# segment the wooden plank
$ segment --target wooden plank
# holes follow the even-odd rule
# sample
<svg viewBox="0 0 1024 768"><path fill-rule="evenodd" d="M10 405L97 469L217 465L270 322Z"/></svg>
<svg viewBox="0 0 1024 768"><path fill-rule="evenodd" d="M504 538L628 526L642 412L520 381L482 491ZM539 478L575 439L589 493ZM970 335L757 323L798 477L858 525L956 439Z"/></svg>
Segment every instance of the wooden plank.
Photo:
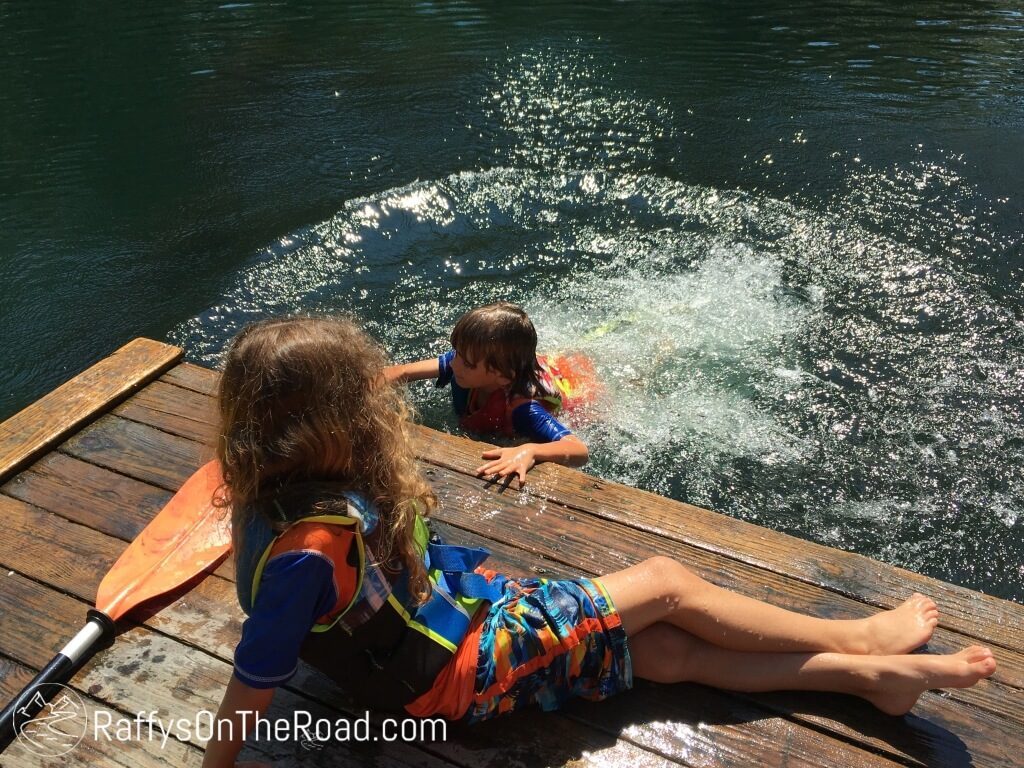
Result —
<svg viewBox="0 0 1024 768"><path fill-rule="evenodd" d="M2 755L3 768L175 768L199 768L203 758L202 750L194 746L186 745L175 739L169 739L164 746L133 740L95 739L88 735L70 751L60 756L44 757L27 749L16 740ZM36 671L0 655L0 698L5 702L15 697L31 680ZM90 719L97 710L109 709L99 700L77 691ZM116 730L110 729L112 737Z"/></svg>
<svg viewBox="0 0 1024 768"><path fill-rule="evenodd" d="M219 379L219 373L211 369L190 363L184 362L167 371L160 380L210 396L216 396Z"/></svg>
<svg viewBox="0 0 1024 768"><path fill-rule="evenodd" d="M184 388L159 381L155 381L112 411L116 414L146 424L158 424L162 430L207 444L212 444L218 418L213 398Z"/></svg>
<svg viewBox="0 0 1024 768"><path fill-rule="evenodd" d="M11 535L0 538L0 565L78 598L91 605L102 577L114 564L125 548L125 542L68 520L53 513L5 496L0 496L0 512ZM238 607L233 582L215 575L200 582L168 608L153 615L142 609L146 624L174 636L184 637L224 659L231 659L244 617ZM167 601L156 601L152 608L161 607Z"/></svg>
<svg viewBox="0 0 1024 768"><path fill-rule="evenodd" d="M213 455L212 448L133 421L126 420L112 415L105 415L61 445L60 450L67 454L107 468L113 468L136 479L167 490L176 491L187 478Z"/></svg>
<svg viewBox="0 0 1024 768"><path fill-rule="evenodd" d="M14 498L21 499L122 540L129 541L135 538L152 518L172 498L172 492L136 480L125 475L103 470L63 453L55 452L45 456L0 487L1 492Z"/></svg>
<svg viewBox="0 0 1024 768"><path fill-rule="evenodd" d="M139 337L0 424L0 481L4 480L39 455L43 453L120 400L169 368L182 354L181 349Z"/></svg>
<svg viewBox="0 0 1024 768"><path fill-rule="evenodd" d="M29 503L126 542L135 539L155 514L172 498L172 493L118 473L108 471L56 451L47 455L0 487L0 493ZM229 557L214 571L219 575L234 579L232 562Z"/></svg>
<svg viewBox="0 0 1024 768"><path fill-rule="evenodd" d="M981 641L1020 651L1024 633L1024 606L885 564L855 553L840 551L706 510L547 463L531 471L529 493L598 517L741 561L883 608L896 607L912 590L927 593L941 605L943 626ZM417 428L418 454L427 461L469 475L480 463L480 454L488 445L421 427ZM184 363L163 377L197 392L215 392L219 373ZM202 441L212 440L213 428L198 427L188 436Z"/></svg>

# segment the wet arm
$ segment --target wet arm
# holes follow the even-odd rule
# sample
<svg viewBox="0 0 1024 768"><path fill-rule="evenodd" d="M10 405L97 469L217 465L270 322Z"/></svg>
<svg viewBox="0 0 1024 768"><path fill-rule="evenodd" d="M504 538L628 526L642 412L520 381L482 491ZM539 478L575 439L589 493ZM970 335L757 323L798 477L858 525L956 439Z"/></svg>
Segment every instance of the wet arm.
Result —
<svg viewBox="0 0 1024 768"><path fill-rule="evenodd" d="M252 733L257 713L263 714L269 706L276 688L284 684L295 674L301 645L317 617L329 611L339 600L334 582L334 567L331 559L303 548L278 554L267 560L250 616L243 622L242 635L234 655L234 672L223 698L217 717L226 721L223 729L216 729L208 745L203 767L233 766L245 740L245 727ZM313 536L314 530L302 544L315 550L317 541Z"/></svg>
<svg viewBox="0 0 1024 768"><path fill-rule="evenodd" d="M411 381L438 378L439 368L437 357L424 360L405 364L388 366L384 370L385 380L390 383L395 382L401 383Z"/></svg>
<svg viewBox="0 0 1024 768"><path fill-rule="evenodd" d="M217 722L226 721L224 725L214 729L213 738L208 742L202 766L206 768L233 768L236 759L244 744L245 730L242 724L251 729L257 717L256 713L264 715L269 707L276 688L258 689L250 687L232 675L216 716ZM232 723L229 728L227 722Z"/></svg>
<svg viewBox="0 0 1024 768"><path fill-rule="evenodd" d="M590 456L586 444L574 435L568 434L557 440L544 443L527 443L513 447L492 449L483 453L482 457L490 460L475 471L477 475L504 477L518 476L520 488L525 485L527 472L538 462L548 461L574 467L584 465Z"/></svg>
<svg viewBox="0 0 1024 768"><path fill-rule="evenodd" d="M536 462L548 461L572 467L577 467L585 465L589 458L589 452L585 443L573 434L569 434L554 442L542 443L529 443L522 447L529 446L532 450Z"/></svg>

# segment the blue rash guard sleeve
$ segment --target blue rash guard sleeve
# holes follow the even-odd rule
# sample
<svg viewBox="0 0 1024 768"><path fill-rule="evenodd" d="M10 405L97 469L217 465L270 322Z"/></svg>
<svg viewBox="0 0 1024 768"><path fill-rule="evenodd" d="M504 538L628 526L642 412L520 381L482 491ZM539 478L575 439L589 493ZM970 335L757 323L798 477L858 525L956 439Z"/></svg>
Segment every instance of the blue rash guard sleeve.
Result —
<svg viewBox="0 0 1024 768"><path fill-rule="evenodd" d="M554 442L568 435L572 434L570 430L553 417L539 402L532 400L516 407L512 413L512 423L516 434L528 437L533 442L543 443Z"/></svg>
<svg viewBox="0 0 1024 768"><path fill-rule="evenodd" d="M335 588L332 561L319 553L306 550L282 553L268 560L260 580L259 589L250 615L243 624L241 639L234 653L234 674L240 681L253 688L264 689L281 686L295 674L301 646L317 618L331 611L338 599Z"/></svg>
<svg viewBox="0 0 1024 768"><path fill-rule="evenodd" d="M438 376L434 387L441 388L450 384L451 388L453 409L458 416L463 416L467 411L469 399L469 391L458 384L454 377L451 362L455 355L455 349L450 351L438 357Z"/></svg>
<svg viewBox="0 0 1024 768"><path fill-rule="evenodd" d="M455 350L451 350L446 353L438 357L438 377L435 383L435 387L440 388L445 386L453 381L453 374L451 362L455 354Z"/></svg>

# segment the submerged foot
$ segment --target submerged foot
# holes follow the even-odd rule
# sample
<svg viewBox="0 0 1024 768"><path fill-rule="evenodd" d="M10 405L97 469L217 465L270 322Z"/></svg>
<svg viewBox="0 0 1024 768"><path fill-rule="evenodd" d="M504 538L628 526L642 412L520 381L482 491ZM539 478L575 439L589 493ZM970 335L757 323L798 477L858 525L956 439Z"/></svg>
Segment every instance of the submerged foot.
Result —
<svg viewBox="0 0 1024 768"><path fill-rule="evenodd" d="M989 649L979 646L971 646L955 654L941 655L915 655L878 659L880 667L870 691L859 694L885 713L893 715L902 715L910 711L925 691L938 688L967 688L992 675L996 668L996 660Z"/></svg>
<svg viewBox="0 0 1024 768"><path fill-rule="evenodd" d="M930 598L915 592L910 598L894 609L888 610L859 621L861 632L855 634L860 636L851 642L855 645L846 652L863 653L877 655L895 655L907 653L925 644L932 636L938 624L939 611L936 605Z"/></svg>

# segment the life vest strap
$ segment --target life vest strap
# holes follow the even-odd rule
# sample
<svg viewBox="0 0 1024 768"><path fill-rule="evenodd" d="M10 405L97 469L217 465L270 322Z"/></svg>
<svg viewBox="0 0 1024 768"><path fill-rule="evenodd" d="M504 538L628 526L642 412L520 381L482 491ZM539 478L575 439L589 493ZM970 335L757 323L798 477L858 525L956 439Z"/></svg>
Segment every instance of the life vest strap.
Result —
<svg viewBox="0 0 1024 768"><path fill-rule="evenodd" d="M487 549L432 543L428 546L425 560L425 564L428 569L434 568L444 571L472 571L483 562L490 554Z"/></svg>
<svg viewBox="0 0 1024 768"><path fill-rule="evenodd" d="M472 600L483 599L493 603L497 601L501 595L504 582L488 582L486 578L473 571L491 555L487 549L454 545L429 544L424 561L428 569L442 572L437 580L438 586L444 587L450 595L459 595Z"/></svg>

